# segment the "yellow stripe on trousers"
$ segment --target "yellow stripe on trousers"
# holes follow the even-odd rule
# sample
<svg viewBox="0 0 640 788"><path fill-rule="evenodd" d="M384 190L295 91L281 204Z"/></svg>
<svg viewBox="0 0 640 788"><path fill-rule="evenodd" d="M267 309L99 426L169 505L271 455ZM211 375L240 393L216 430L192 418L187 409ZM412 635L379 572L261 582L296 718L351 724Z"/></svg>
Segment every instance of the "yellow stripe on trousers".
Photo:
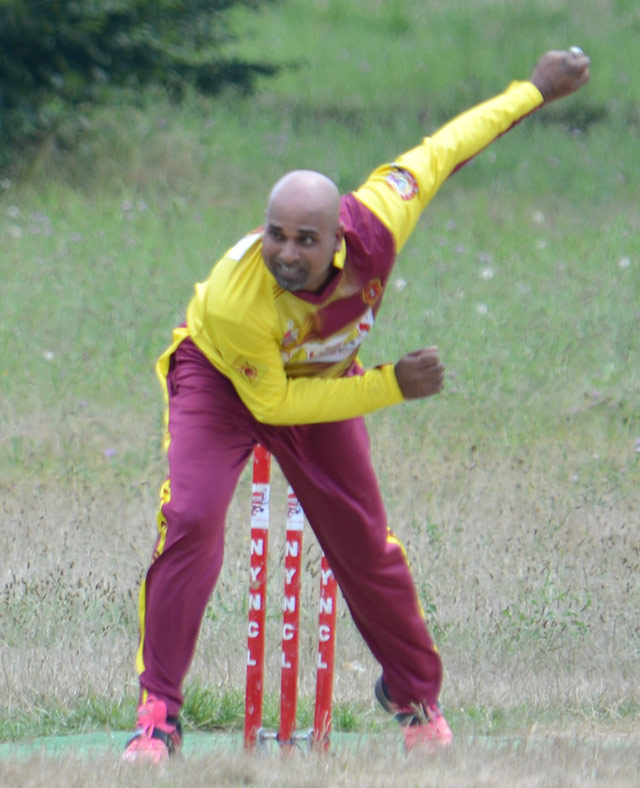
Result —
<svg viewBox="0 0 640 788"><path fill-rule="evenodd" d="M162 387L165 406L164 419L163 449L167 452L170 444L169 421L169 401L167 376L169 372L170 359L177 347L187 334L186 329L182 328L175 329L172 344L162 355L156 365L156 371ZM164 550L166 540L167 524L163 512L163 506L171 501L171 488L170 479L166 478L161 486L159 495L160 499L160 505L156 517L158 536L153 555L154 561ZM143 655L145 631L146 605L146 580L143 581L140 588L138 606L140 638L135 661L136 670L139 676L144 672L145 668Z"/></svg>
<svg viewBox="0 0 640 788"><path fill-rule="evenodd" d="M410 566L406 550L403 544L391 529L387 527L387 543L396 545L401 551L408 568L410 569ZM426 615L416 589L415 594L415 601L418 609L423 620L426 620Z"/></svg>

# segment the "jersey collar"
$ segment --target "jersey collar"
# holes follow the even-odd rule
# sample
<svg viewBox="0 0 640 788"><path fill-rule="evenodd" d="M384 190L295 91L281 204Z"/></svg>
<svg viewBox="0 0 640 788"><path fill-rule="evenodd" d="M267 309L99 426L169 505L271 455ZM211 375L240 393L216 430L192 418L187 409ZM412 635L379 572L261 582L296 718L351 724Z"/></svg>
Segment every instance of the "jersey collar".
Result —
<svg viewBox="0 0 640 788"><path fill-rule="evenodd" d="M343 269L345 264L346 256L346 243L344 238L343 238L340 249L334 254L333 261L333 266L338 269Z"/></svg>

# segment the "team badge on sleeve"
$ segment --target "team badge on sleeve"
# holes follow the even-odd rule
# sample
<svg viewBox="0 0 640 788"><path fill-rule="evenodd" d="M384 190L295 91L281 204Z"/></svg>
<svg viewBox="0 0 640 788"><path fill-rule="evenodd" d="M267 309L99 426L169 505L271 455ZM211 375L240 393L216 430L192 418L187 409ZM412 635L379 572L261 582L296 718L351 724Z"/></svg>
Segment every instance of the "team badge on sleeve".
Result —
<svg viewBox="0 0 640 788"><path fill-rule="evenodd" d="M406 170L398 167L396 167L386 175L386 183L404 200L409 200L418 194L418 184L413 174Z"/></svg>

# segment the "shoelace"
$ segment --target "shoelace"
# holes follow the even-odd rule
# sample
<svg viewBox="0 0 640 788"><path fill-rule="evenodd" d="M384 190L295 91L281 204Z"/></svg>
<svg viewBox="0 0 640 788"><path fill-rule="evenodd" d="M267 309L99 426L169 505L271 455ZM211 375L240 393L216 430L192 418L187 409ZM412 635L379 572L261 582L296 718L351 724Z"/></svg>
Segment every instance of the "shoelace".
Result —
<svg viewBox="0 0 640 788"><path fill-rule="evenodd" d="M158 699L150 695L145 704L138 707L138 725L141 729L143 737L151 737L156 727L161 730L167 733L173 732L171 726L167 725L166 720L167 707L165 702Z"/></svg>

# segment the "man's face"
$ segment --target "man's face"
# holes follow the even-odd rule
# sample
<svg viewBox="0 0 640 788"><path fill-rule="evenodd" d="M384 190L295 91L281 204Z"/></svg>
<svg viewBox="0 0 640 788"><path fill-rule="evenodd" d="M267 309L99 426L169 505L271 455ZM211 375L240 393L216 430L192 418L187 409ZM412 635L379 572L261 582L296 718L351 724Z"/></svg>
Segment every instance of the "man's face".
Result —
<svg viewBox="0 0 640 788"><path fill-rule="evenodd" d="M262 241L264 262L282 289L294 292L303 290L313 292L320 290L329 279L332 269L333 256L340 249L343 235L340 225L332 218L321 213L308 211L302 206L282 206L275 204L269 206Z"/></svg>

